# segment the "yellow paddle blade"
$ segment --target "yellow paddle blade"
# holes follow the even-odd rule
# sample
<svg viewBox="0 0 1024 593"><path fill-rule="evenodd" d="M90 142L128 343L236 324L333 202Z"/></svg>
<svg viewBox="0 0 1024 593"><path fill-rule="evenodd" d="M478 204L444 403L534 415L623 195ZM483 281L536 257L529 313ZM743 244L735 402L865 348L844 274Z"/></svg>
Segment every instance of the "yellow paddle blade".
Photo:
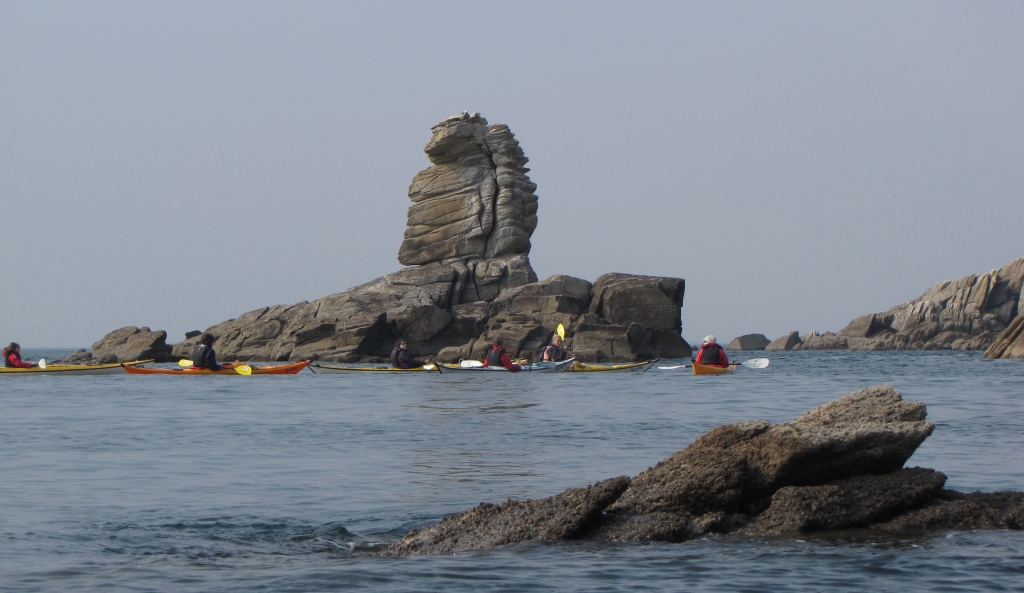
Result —
<svg viewBox="0 0 1024 593"><path fill-rule="evenodd" d="M564 327L561 323L556 327L556 332L561 339L564 340L565 338L565 331Z"/></svg>
<svg viewBox="0 0 1024 593"><path fill-rule="evenodd" d="M186 367L190 367L194 365L193 361L184 359L178 361L179 366Z"/></svg>
<svg viewBox="0 0 1024 593"><path fill-rule="evenodd" d="M244 365L235 366L234 369L237 373L244 376L248 376L252 374L252 368L248 365Z"/></svg>

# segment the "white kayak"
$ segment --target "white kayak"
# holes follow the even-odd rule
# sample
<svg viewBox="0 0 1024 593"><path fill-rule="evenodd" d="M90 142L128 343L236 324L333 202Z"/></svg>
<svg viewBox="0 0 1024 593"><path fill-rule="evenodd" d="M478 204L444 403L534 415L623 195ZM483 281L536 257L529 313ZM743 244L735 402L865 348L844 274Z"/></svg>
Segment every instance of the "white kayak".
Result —
<svg viewBox="0 0 1024 593"><path fill-rule="evenodd" d="M388 366L352 366L324 365L313 363L309 367L314 373L337 374L345 374L355 372L379 372L389 373L396 372L400 373L429 371L427 372L437 372L435 365L431 363L426 364L421 367L407 368L399 368Z"/></svg>
<svg viewBox="0 0 1024 593"><path fill-rule="evenodd" d="M459 364L450 364L438 363L438 370L443 374L455 372L503 372L508 373L510 371L504 367L486 367L477 361L464 361ZM575 358L559 362L540 362L530 365L521 365L521 371L516 372L536 372L555 373L564 372L574 364Z"/></svg>

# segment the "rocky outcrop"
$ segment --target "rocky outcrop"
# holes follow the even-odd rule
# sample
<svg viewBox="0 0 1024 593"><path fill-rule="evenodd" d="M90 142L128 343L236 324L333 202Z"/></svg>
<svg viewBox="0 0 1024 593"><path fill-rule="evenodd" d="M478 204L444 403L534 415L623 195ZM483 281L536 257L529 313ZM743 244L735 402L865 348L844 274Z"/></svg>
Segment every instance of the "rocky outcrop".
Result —
<svg viewBox="0 0 1024 593"><path fill-rule="evenodd" d="M413 203L408 212L408 223L398 260L405 265L419 265L453 259L471 261L529 254L530 238L537 225L537 203L536 188L527 175L527 158L507 125L491 125L477 113L465 113L447 118L432 128L432 135L424 150L433 165L415 176L409 189L409 196Z"/></svg>
<svg viewBox="0 0 1024 593"><path fill-rule="evenodd" d="M997 336L996 340L991 344L984 354L984 358L1024 358L1024 313L1020 313L1008 327Z"/></svg>
<svg viewBox="0 0 1024 593"><path fill-rule="evenodd" d="M962 494L943 490L946 477L937 471L902 466L933 429L922 402L906 401L890 386L877 386L853 393L814 409L789 423L773 425L763 421L746 421L720 427L705 434L685 448L632 479L621 477L535 501L510 501L497 505L482 505L433 525L415 529L383 551L386 556L450 553L530 540L655 541L678 542L712 532L766 535L864 527L892 531L934 528L1024 528L1024 493Z"/></svg>
<svg viewBox="0 0 1024 593"><path fill-rule="evenodd" d="M941 282L931 287L918 298L892 308L885 312L864 315L855 319L837 333L826 333L804 341L798 349L901 350L927 350L946 349L969 350L985 349L992 344L998 334L1006 329L1018 314L1022 286L1024 282L1024 258L1019 258L999 269L982 274Z"/></svg>
<svg viewBox="0 0 1024 593"><path fill-rule="evenodd" d="M436 525L415 529L407 534L398 542L385 549L381 555L396 557L459 552L533 540L545 541L575 539L588 531L601 516L602 510L619 497L629 484L629 477L620 476L583 488L573 488L545 499L524 501L511 500L498 504L483 503L475 508L445 519Z"/></svg>
<svg viewBox="0 0 1024 593"><path fill-rule="evenodd" d="M728 343L727 349L732 350L764 350L771 342L767 337L762 334L749 334L737 337Z"/></svg>
<svg viewBox="0 0 1024 593"><path fill-rule="evenodd" d="M772 351L785 351L797 349L803 343L797 331L793 331L786 335L771 341L765 348L765 350Z"/></svg>
<svg viewBox="0 0 1024 593"><path fill-rule="evenodd" d="M310 302L259 308L208 328L219 358L227 360L370 362L389 356L395 340L403 337L416 357L440 355L444 360L480 359L491 340L501 339L512 356L533 358L561 324L567 329L567 344L588 361L688 356L691 350L681 336L681 309L685 285L683 279L617 274L603 275L594 283L566 276L553 276L540 283L529 262L530 238L537 225L537 187L528 179L525 154L506 125L490 125L478 114L465 113L447 118L434 127L425 151L433 166L417 174L411 183L408 222L398 261L411 266L357 287ZM173 345L172 359L190 357L199 335L191 331L184 341Z"/></svg>
<svg viewBox="0 0 1024 593"><path fill-rule="evenodd" d="M81 350L57 363L67 364L105 364L152 359L158 362L166 362L174 360L171 346L166 343L167 334L163 331L152 331L147 327L128 326L111 332L92 345L92 351Z"/></svg>

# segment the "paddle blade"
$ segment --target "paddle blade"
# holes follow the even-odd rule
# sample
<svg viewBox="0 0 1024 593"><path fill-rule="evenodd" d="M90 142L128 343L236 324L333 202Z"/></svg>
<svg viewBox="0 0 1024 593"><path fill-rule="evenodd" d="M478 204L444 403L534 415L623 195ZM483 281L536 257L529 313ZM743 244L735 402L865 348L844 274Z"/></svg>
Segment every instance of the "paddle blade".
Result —
<svg viewBox="0 0 1024 593"><path fill-rule="evenodd" d="M557 326L556 331L557 335L563 340L565 339L565 331L564 327L561 323Z"/></svg>
<svg viewBox="0 0 1024 593"><path fill-rule="evenodd" d="M178 361L179 366L186 367L190 367L194 365L193 361L184 359Z"/></svg>
<svg viewBox="0 0 1024 593"><path fill-rule="evenodd" d="M428 364L424 364L422 368L425 370L436 370L436 369L435 365L431 363L426 363Z"/></svg>
<svg viewBox="0 0 1024 593"><path fill-rule="evenodd" d="M758 358L756 359L752 359L739 363L745 366L753 368L764 368L768 366L771 360L767 358Z"/></svg>
<svg viewBox="0 0 1024 593"><path fill-rule="evenodd" d="M244 365L238 365L233 368L239 374L244 376L248 376L252 374L252 368L248 365L242 364Z"/></svg>
<svg viewBox="0 0 1024 593"><path fill-rule="evenodd" d="M40 359L38 363L38 367L42 369L46 369L46 363L45 359Z"/></svg>
<svg viewBox="0 0 1024 593"><path fill-rule="evenodd" d="M677 365L675 366L662 366L656 367L660 370L673 370L690 368L690 365Z"/></svg>

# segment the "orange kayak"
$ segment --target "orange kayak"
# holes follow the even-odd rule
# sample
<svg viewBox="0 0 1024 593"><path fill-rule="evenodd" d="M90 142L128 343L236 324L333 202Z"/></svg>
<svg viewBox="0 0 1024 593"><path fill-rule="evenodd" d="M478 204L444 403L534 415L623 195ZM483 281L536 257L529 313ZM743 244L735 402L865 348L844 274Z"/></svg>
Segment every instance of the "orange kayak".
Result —
<svg viewBox="0 0 1024 593"><path fill-rule="evenodd" d="M206 369L182 368L150 368L126 366L125 370L128 374L139 375L153 375L157 374L164 375L230 375L241 376L233 369L224 369L217 371L213 371ZM262 366L251 366L253 375L286 375L295 374L306 368L310 364L310 360L282 365Z"/></svg>
<svg viewBox="0 0 1024 593"><path fill-rule="evenodd" d="M735 366L722 367L716 366L704 365L694 362L692 365L694 375L701 375L724 374L735 372Z"/></svg>

